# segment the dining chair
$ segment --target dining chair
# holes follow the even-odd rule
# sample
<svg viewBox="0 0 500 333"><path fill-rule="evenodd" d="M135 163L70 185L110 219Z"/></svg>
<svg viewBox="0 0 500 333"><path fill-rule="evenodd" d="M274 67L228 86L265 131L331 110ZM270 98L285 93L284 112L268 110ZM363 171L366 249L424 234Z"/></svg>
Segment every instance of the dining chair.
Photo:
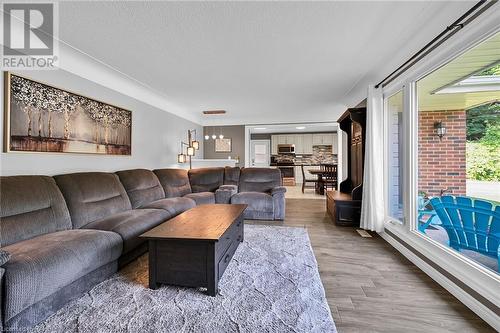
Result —
<svg viewBox="0 0 500 333"><path fill-rule="evenodd" d="M325 190L328 190L329 185L333 191L334 190L335 190L337 186L337 165L335 164L322 164L321 166L323 173L324 186Z"/></svg>
<svg viewBox="0 0 500 333"><path fill-rule="evenodd" d="M302 193L304 193L305 188L314 188L314 190L317 186L318 181L317 177L313 178L310 178L306 177L306 173L304 167L304 165L301 165L302 179L303 177L302 188ZM305 183L314 183L314 185L308 185ZM311 175L308 173L307 173L307 174Z"/></svg>

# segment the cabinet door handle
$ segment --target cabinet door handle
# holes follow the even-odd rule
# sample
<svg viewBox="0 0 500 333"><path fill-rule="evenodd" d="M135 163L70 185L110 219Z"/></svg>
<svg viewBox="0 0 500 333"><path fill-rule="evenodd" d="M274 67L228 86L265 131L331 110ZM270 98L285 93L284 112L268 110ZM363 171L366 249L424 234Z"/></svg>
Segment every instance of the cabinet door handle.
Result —
<svg viewBox="0 0 500 333"><path fill-rule="evenodd" d="M224 259L224 264L225 262L226 264L229 259L230 255L228 254L227 254Z"/></svg>

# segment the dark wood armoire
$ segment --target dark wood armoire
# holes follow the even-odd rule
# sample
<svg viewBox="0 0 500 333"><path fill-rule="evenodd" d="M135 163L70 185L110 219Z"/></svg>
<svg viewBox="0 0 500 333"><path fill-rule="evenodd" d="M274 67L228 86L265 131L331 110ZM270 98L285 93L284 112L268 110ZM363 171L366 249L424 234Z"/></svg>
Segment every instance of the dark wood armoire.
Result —
<svg viewBox="0 0 500 333"><path fill-rule="evenodd" d="M363 168L365 152L366 124L366 108L349 108L338 120L340 129L347 134L347 178L339 184L339 191L327 191L327 210L336 224L346 226L359 226L361 210L361 206L363 179ZM338 161L340 166L342 162Z"/></svg>

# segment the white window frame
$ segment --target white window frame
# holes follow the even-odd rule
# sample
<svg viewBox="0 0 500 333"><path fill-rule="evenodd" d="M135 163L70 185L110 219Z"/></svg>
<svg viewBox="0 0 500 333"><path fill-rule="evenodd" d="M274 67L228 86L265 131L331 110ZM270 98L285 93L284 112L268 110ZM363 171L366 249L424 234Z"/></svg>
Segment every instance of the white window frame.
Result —
<svg viewBox="0 0 500 333"><path fill-rule="evenodd" d="M390 177L390 153L391 135L389 134L391 126L391 120L388 107L388 100L392 97L401 92L403 96L403 103L405 98L404 86L400 87L395 87L390 91L385 90L383 95L384 99L384 166L384 177L386 181L384 187L385 217L385 221L390 221L395 223L404 224L407 217L403 216L403 220L400 220L390 215L389 195L390 191L389 189ZM403 182L399 184L403 194L403 212L404 214L406 209L405 207L404 198L405 188L403 183L405 178L403 176ZM402 159L402 163L400 166L400 172L404 171L404 153ZM403 104L403 125L405 114ZM402 144L404 148L404 138L402 135Z"/></svg>
<svg viewBox="0 0 500 333"><path fill-rule="evenodd" d="M500 290L500 275L467 258L448 247L441 244L418 232L417 227L418 149L418 116L416 82L429 74L500 31L500 16L499 3L490 10L482 14L480 19L467 26L403 75L384 88L384 95L389 96L403 88L404 109L403 114L403 126L404 130L403 141L403 167L405 171L403 185L403 204L406 223L402 224L386 215L385 228L419 253L450 274L458 278L465 284L493 304L500 305L500 292L494 292ZM448 280L418 257L414 255L412 260L437 281L484 319L490 323L498 323L498 316L462 290ZM382 233L383 237L404 253L405 249L397 245L391 237L386 234ZM385 178L385 195L387 195L388 180L386 171ZM387 137L387 124L384 129ZM408 253L409 259L413 255Z"/></svg>

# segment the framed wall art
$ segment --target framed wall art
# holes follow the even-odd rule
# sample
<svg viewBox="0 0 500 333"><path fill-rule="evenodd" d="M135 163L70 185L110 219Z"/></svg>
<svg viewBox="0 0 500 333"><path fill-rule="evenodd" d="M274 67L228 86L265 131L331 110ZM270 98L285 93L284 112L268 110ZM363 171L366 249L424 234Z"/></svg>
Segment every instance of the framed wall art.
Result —
<svg viewBox="0 0 500 333"><path fill-rule="evenodd" d="M231 138L221 138L223 139L218 138L216 139L215 140L215 152L231 152L231 147L232 141L231 143Z"/></svg>
<svg viewBox="0 0 500 333"><path fill-rule="evenodd" d="M131 155L131 144L132 112L124 109L58 88L10 73L5 73L5 130L4 151L9 152L81 153L115 155Z"/></svg>

